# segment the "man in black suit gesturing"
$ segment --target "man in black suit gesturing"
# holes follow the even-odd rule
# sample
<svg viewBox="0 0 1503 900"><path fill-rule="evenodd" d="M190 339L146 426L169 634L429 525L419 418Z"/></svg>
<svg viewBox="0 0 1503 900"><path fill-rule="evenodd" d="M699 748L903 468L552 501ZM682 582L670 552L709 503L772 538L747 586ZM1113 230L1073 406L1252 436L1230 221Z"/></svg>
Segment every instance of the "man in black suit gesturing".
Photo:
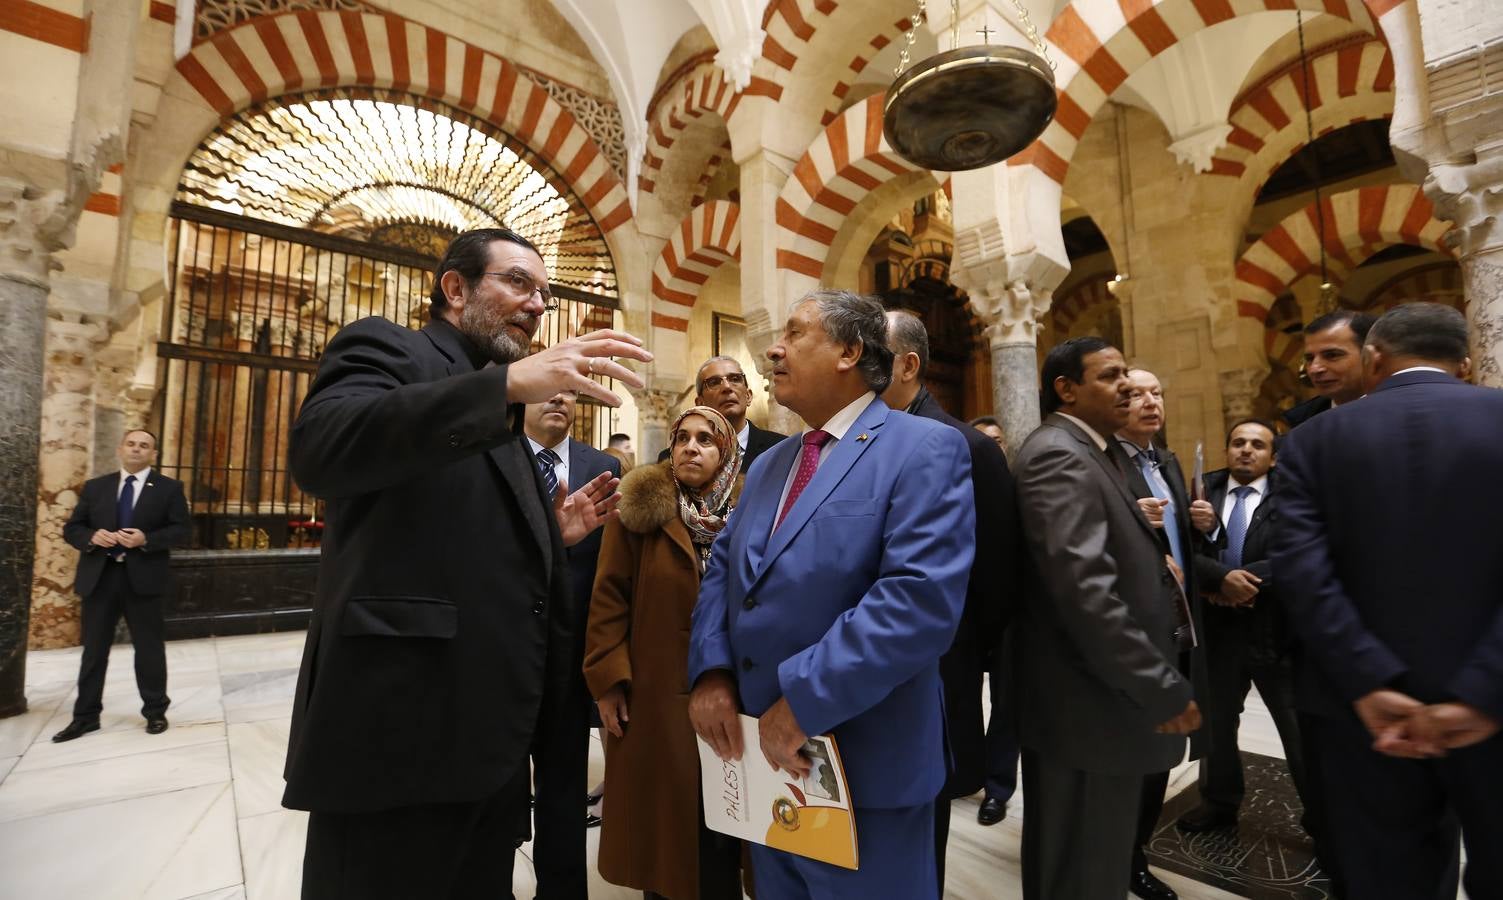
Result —
<svg viewBox="0 0 1503 900"><path fill-rule="evenodd" d="M1239 719L1250 687L1255 684L1278 730L1292 778L1302 798L1307 792L1307 778L1294 701L1291 638L1272 570L1271 551L1278 520L1275 469L1275 430L1271 423L1250 418L1237 423L1229 430L1226 448L1228 468L1206 475L1207 499L1219 515L1219 527L1196 560L1200 589L1210 598L1203 617L1209 674L1208 747L1200 768L1200 805L1179 819L1178 829L1192 833L1235 827L1244 793L1244 777L1238 746Z"/></svg>
<svg viewBox="0 0 1503 900"><path fill-rule="evenodd" d="M1503 392L1467 385L1453 376L1467 357L1467 332L1461 313L1438 304L1414 303L1391 309L1370 329L1363 351L1369 390L1361 400L1318 416L1294 431L1280 450L1280 528L1275 540L1274 571L1310 663L1299 672L1299 699L1322 710L1316 764L1325 782L1331 835L1351 899L1456 896L1450 870L1458 823L1470 851L1464 883L1470 897L1503 897L1503 823L1497 811L1503 787L1503 599L1503 532L1480 519L1503 506Z"/></svg>
<svg viewBox="0 0 1503 900"><path fill-rule="evenodd" d="M535 798L533 859L539 897L559 900L587 898L586 825L600 822L582 811L587 790L590 719L595 706L583 677L584 629L577 629L569 663L573 681L570 696L556 715L547 718L550 730L537 736L532 755ZM551 495L567 491L570 484L589 482L604 473L621 478L619 461L569 436L577 411L577 393L565 390L542 403L527 405L524 429L544 483L544 492ZM597 528L566 550L572 621L586 623L603 531Z"/></svg>
<svg viewBox="0 0 1503 900"><path fill-rule="evenodd" d="M553 306L542 256L524 237L500 228L465 232L451 243L434 276L430 322L419 332L375 316L345 326L330 343L291 434L290 466L302 489L328 500L317 597L295 696L286 768L285 806L310 811L303 879L304 898L509 897L514 848L525 826L529 753L557 714L568 715L579 620L571 598L565 550L602 524L620 498L608 473L551 499L523 432L523 405L573 389L614 406L621 401L591 375L641 386L641 380L612 357L652 361L637 338L600 330L527 355L543 314Z"/></svg>
<svg viewBox="0 0 1503 900"><path fill-rule="evenodd" d="M703 363L697 372L695 405L707 406L720 412L737 432L737 439L742 451L742 472L748 472L755 458L784 439L785 435L756 427L746 415L753 395L748 380L739 363L730 356L715 356ZM669 458L669 449L664 448L658 456L659 463Z"/></svg>
<svg viewBox="0 0 1503 900"><path fill-rule="evenodd" d="M945 412L919 380L927 368L929 356L927 332L920 318L905 310L887 312L888 343L894 354L892 381L881 397L890 408L941 422L959 431L967 441L972 463L971 478L976 508L975 540L978 552L970 573L962 619L950 649L939 660L944 689L947 733L952 765L935 805L936 858L940 896L944 896L945 860L953 800L981 791L988 774L988 757L981 698L983 675L1000 644L1015 592L1008 587L1019 584L1019 561L1022 549L1014 485L1004 453L990 437ZM1007 713L993 709L993 717ZM1010 764L1016 768L1016 750Z"/></svg>
<svg viewBox="0 0 1503 900"><path fill-rule="evenodd" d="M52 737L53 742L69 741L99 729L105 675L116 626L123 613L127 621L134 650L135 674L148 734L160 734L169 727L165 715L168 705L162 597L167 585L169 548L185 542L192 533L182 483L153 470L158 445L155 435L143 429L127 430L117 451L122 469L87 481L63 532L66 542L82 551L74 584L82 599L82 655L76 702L71 723Z"/></svg>

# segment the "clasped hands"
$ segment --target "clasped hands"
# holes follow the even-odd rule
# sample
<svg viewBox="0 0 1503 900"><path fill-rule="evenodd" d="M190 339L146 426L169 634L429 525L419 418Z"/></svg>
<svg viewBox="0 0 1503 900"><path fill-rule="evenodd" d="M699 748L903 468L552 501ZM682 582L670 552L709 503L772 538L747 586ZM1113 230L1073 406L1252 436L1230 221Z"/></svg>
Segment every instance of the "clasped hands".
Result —
<svg viewBox="0 0 1503 900"><path fill-rule="evenodd" d="M96 546L104 548L117 548L132 549L141 547L147 542L143 531L133 528L125 528L112 531L101 529L96 530L91 537L90 543Z"/></svg>
<svg viewBox="0 0 1503 900"><path fill-rule="evenodd" d="M728 672L716 669L701 676L690 695L689 716L695 732L708 743L721 759L728 761L741 759L745 750L738 716L740 712L735 682ZM780 699L759 718L759 736L762 753L771 767L801 779L807 776L812 768L810 762L801 751L808 737L799 726L785 697Z"/></svg>
<svg viewBox="0 0 1503 900"><path fill-rule="evenodd" d="M1426 704L1397 690L1384 688L1370 692L1353 703L1357 714L1374 738L1373 748L1380 753L1400 758L1421 759L1443 756L1449 751L1482 742L1498 732L1501 723L1478 708L1459 702Z"/></svg>

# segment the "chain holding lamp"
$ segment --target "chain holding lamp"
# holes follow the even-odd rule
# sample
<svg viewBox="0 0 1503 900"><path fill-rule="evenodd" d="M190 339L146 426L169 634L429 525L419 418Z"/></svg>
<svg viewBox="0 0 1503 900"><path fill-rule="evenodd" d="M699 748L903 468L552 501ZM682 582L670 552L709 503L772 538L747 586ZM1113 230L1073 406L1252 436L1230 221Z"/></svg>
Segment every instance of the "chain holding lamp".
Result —
<svg viewBox="0 0 1503 900"><path fill-rule="evenodd" d="M1020 0L1012 0L1021 24L1037 52L1006 46L959 46L959 0L951 0L952 48L908 68L916 31L927 12L927 0L917 0L893 82L886 94L884 106L884 135L889 145L902 157L925 169L948 172L977 169L1003 161L1024 149L1041 135L1056 111L1057 96L1052 67L1045 47Z"/></svg>

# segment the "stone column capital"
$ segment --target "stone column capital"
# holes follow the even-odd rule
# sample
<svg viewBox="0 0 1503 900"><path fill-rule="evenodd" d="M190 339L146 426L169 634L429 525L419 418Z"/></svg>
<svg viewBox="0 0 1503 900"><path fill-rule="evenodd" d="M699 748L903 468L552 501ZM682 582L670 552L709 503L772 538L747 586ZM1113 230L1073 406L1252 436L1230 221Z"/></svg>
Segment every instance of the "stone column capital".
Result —
<svg viewBox="0 0 1503 900"><path fill-rule="evenodd" d="M48 288L50 272L62 268L52 255L66 246L57 233L55 221L63 201L62 193L55 191L43 192L23 182L10 178L0 178L0 277L44 288Z"/></svg>
<svg viewBox="0 0 1503 900"><path fill-rule="evenodd" d="M1034 287L1022 279L1009 282L988 284L968 291L972 308L985 326L985 332L992 347L1020 344L1036 346L1042 318L1049 311L1052 301L1052 289Z"/></svg>
<svg viewBox="0 0 1503 900"><path fill-rule="evenodd" d="M639 389L628 389L637 404L639 418L645 426L653 426L665 428L671 420L673 411L682 395L681 391L668 390L651 386Z"/></svg>
<svg viewBox="0 0 1503 900"><path fill-rule="evenodd" d="M1219 371L1218 376L1223 402L1223 411L1228 425L1237 420L1253 416L1255 400L1269 371L1267 364L1260 367L1255 366Z"/></svg>

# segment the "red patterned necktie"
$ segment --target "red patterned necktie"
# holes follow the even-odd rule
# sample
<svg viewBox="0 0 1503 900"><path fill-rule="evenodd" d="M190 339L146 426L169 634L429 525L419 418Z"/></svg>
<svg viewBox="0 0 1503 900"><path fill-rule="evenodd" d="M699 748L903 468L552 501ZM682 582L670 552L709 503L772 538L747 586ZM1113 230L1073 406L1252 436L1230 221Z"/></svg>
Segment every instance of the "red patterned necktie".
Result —
<svg viewBox="0 0 1503 900"><path fill-rule="evenodd" d="M793 483L775 524L774 531L780 525L817 470L822 448L833 436L827 432L815 429L804 434L802 440L802 454L800 464Z"/></svg>

